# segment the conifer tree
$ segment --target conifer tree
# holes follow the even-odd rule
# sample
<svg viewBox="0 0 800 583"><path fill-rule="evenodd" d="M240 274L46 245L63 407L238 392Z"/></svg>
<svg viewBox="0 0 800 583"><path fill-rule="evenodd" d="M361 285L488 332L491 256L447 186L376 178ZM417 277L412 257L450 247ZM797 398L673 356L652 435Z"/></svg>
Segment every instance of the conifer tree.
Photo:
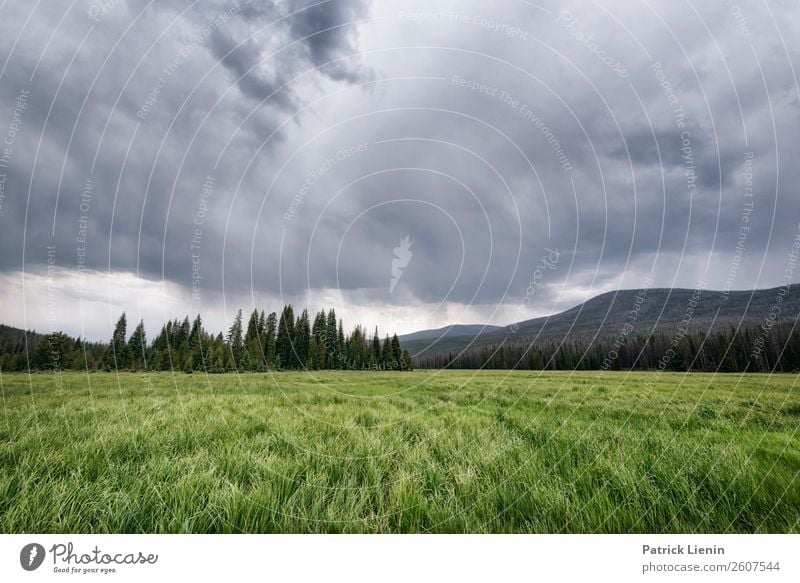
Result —
<svg viewBox="0 0 800 583"><path fill-rule="evenodd" d="M271 312L266 319L266 326L264 346L265 358L265 363L268 368L276 368L276 345L277 323L277 316L275 312Z"/></svg>
<svg viewBox="0 0 800 583"><path fill-rule="evenodd" d="M36 348L33 352L30 359L30 365L32 369L60 371L66 367L65 359L72 343L72 339L61 332L52 332L43 337Z"/></svg>
<svg viewBox="0 0 800 583"><path fill-rule="evenodd" d="M387 333L384 341L380 357L379 364L382 368L388 368L392 367L392 358L393 360L391 342Z"/></svg>
<svg viewBox="0 0 800 583"><path fill-rule="evenodd" d="M402 352L399 340L396 333L392 336L391 345L391 351L392 355L391 359L394 363L394 366L397 367L402 360Z"/></svg>
<svg viewBox="0 0 800 583"><path fill-rule="evenodd" d="M336 315L334 309L330 309L327 318L324 341L326 354L325 353L326 368L331 369L339 368L339 354L337 338L337 324Z"/></svg>
<svg viewBox="0 0 800 583"><path fill-rule="evenodd" d="M124 311L117 322L112 337L111 348L111 364L118 370L125 369L130 366L130 353L126 341L127 318Z"/></svg>
<svg viewBox="0 0 800 583"><path fill-rule="evenodd" d="M402 358L404 367L404 369L409 371L413 370L413 360L408 350L404 349L402 354Z"/></svg>
<svg viewBox="0 0 800 583"><path fill-rule="evenodd" d="M188 342L191 330L191 327L189 319L187 314L184 319L179 325L176 340L176 346L180 346L181 343L185 341Z"/></svg>
<svg viewBox="0 0 800 583"><path fill-rule="evenodd" d="M312 337L309 348L311 365L314 370L325 369L325 343L326 317L323 309L315 317L311 332Z"/></svg>
<svg viewBox="0 0 800 583"><path fill-rule="evenodd" d="M261 317L258 310L254 310L250 316L244 342L246 355L247 367L248 370L261 370L263 367L263 359L261 347L262 337L260 330L260 326Z"/></svg>
<svg viewBox="0 0 800 583"><path fill-rule="evenodd" d="M237 370L242 370L245 358L242 324L242 311L240 308L236 315L233 323L228 332L228 343L233 367Z"/></svg>
<svg viewBox="0 0 800 583"><path fill-rule="evenodd" d="M308 312L304 309L296 324L295 335L295 354L297 361L297 366L304 369L308 363L311 333Z"/></svg>
<svg viewBox="0 0 800 583"><path fill-rule="evenodd" d="M343 329L343 324L341 319L339 319L338 328L336 339L336 345L337 349L338 361L335 368L340 369L347 369L347 356L345 353L345 337Z"/></svg>
<svg viewBox="0 0 800 583"><path fill-rule="evenodd" d="M207 358L209 347L203 345L204 341L201 316L198 313L192 324L189 342L189 348L194 370L208 370L208 365Z"/></svg>
<svg viewBox="0 0 800 583"><path fill-rule="evenodd" d="M292 305L290 304L283 308L278 326L276 345L276 351L279 361L281 368L295 368L295 363L294 350L292 344L294 336L294 314Z"/></svg>
<svg viewBox="0 0 800 583"><path fill-rule="evenodd" d="M136 370L146 368L146 335L143 320L140 321L129 339L129 344L132 362L132 367Z"/></svg>
<svg viewBox="0 0 800 583"><path fill-rule="evenodd" d="M371 356L371 360L376 364L380 364L382 359L381 347L380 342L377 325L372 340Z"/></svg>
<svg viewBox="0 0 800 583"><path fill-rule="evenodd" d="M402 369L409 368L411 360L402 349L396 334L381 343L378 333L367 335L363 327L357 325L351 334L345 335L342 319L337 319L334 309L318 311L312 320L307 309L295 319L293 306L287 304L279 315L253 309L244 331L240 309L227 333L211 334L204 330L200 313L192 320L187 316L166 321L149 346L147 340L144 322L140 321L127 341L127 317L124 312L117 321L110 343L90 343L64 335L54 337L54 341L44 341L45 335L33 335L39 338L29 349L0 328L0 370L46 370L55 367L74 369L139 369L218 372L252 370L262 370L266 367L293 369L308 367L315 369L377 368L378 364ZM800 354L800 348L786 344L782 357L780 340L770 340L763 355L752 357L750 345L755 339L733 328L729 333L720 333L716 343L714 338L684 338L677 348L680 353L673 358L672 365L681 368L719 369L725 367L738 370L749 361L758 370L768 370L773 362L782 370L793 370ZM593 358L585 358L575 342L542 360L543 350L538 349L533 356L523 355L529 367L537 366L595 368L604 351L598 345L592 349ZM620 348L620 359L625 359L625 367L633 359L651 368L657 364L655 354L666 349L663 338L656 341L636 338L637 347L646 344L641 359L634 349ZM515 365L516 349L504 348L486 366L496 368ZM470 354L459 357L458 367L479 362L476 355ZM439 360L419 360L421 366L438 365Z"/></svg>
<svg viewBox="0 0 800 583"><path fill-rule="evenodd" d="M365 368L371 365L371 358L368 352L365 335L361 327L357 325L347 340L347 352L346 367L351 367L357 369Z"/></svg>

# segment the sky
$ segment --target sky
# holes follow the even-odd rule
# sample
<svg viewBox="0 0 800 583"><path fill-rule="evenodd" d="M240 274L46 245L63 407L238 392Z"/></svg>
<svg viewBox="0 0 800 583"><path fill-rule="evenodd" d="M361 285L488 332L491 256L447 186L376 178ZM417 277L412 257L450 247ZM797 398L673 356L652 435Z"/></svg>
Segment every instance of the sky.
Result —
<svg viewBox="0 0 800 583"><path fill-rule="evenodd" d="M333 306L347 324L401 333L459 323L506 324L560 311L605 291L645 287L768 288L799 280L788 255L800 231L800 83L800 5L795 1L610 2L287 0L103 0L64 2L5 0L0 12L0 323L42 331L60 330L94 340L107 339L120 312L145 321L151 337L164 320L200 312L211 331L225 330L237 309L276 311L285 303L316 310Z"/></svg>

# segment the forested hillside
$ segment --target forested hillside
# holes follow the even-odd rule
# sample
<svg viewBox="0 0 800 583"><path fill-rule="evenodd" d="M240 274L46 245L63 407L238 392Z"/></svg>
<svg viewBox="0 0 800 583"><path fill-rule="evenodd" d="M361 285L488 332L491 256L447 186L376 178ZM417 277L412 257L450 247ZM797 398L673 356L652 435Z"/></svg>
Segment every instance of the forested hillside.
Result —
<svg viewBox="0 0 800 583"><path fill-rule="evenodd" d="M433 367L546 368L601 368L612 353L613 368L655 368L713 370L722 367L728 370L744 370L746 360L743 355L753 353L748 370L766 370L777 364L779 370L795 370L800 366L791 356L792 347L797 340L794 325L800 316L800 285L787 286L773 289L724 293L718 291L656 288L612 292L600 295L570 309L552 316L532 319L474 335L443 334L439 337L404 342L420 367Z"/></svg>
<svg viewBox="0 0 800 583"><path fill-rule="evenodd" d="M209 333L203 326L201 316L170 321L163 325L152 341L148 341L144 323L140 321L129 335L127 316L124 312L117 322L109 343L92 343L57 332L46 334L27 332L6 326L0 327L0 371L51 370L166 370L219 372L280 370L285 369L411 370L413 363L408 351L403 349L397 336L379 338L377 327L371 335L358 325L347 335L334 310L317 312L312 322L306 309L296 316L292 305L286 305L280 314L254 310L245 324L240 309L226 335Z"/></svg>
<svg viewBox="0 0 800 583"><path fill-rule="evenodd" d="M650 370L728 372L800 372L800 336L792 325L783 324L769 329L750 328L730 329L725 332L642 336L613 340L550 342L536 344L531 346L511 343L467 349L459 353L448 353L417 359L419 368L516 369L545 370Z"/></svg>

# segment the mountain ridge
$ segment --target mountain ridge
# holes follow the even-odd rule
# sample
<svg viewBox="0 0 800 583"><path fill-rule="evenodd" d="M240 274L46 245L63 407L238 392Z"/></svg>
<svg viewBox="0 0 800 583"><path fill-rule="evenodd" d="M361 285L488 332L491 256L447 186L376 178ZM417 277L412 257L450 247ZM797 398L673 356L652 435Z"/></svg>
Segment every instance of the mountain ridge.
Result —
<svg viewBox="0 0 800 583"><path fill-rule="evenodd" d="M775 307L779 308L773 323L789 322L800 317L800 285L793 284L765 289L729 291L680 288L639 288L604 292L577 305L552 315L512 323L499 329L460 335L447 333L435 338L409 339L404 344L415 358L462 351L466 349L501 344L529 344L559 341L580 341L609 340L621 334L628 336L643 336L675 333L680 325L688 332L714 332L739 327L755 327L768 321Z"/></svg>
<svg viewBox="0 0 800 583"><path fill-rule="evenodd" d="M430 338L435 338L443 334L448 334L452 332L455 336L477 334L483 331L495 331L503 329L505 326L500 326L484 324L454 324L434 329L426 329L398 336L400 341L424 340Z"/></svg>

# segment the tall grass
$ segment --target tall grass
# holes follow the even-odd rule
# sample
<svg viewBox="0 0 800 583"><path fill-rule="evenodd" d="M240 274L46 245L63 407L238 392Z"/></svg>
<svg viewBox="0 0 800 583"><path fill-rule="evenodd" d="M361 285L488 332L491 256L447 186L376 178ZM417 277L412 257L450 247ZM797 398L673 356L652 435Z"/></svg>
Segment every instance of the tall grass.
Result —
<svg viewBox="0 0 800 583"><path fill-rule="evenodd" d="M2 374L3 410L0 420L0 531L7 532L605 532L800 532L800 396L794 375L746 375L423 371L411 373L330 372L232 375L136 374Z"/></svg>

